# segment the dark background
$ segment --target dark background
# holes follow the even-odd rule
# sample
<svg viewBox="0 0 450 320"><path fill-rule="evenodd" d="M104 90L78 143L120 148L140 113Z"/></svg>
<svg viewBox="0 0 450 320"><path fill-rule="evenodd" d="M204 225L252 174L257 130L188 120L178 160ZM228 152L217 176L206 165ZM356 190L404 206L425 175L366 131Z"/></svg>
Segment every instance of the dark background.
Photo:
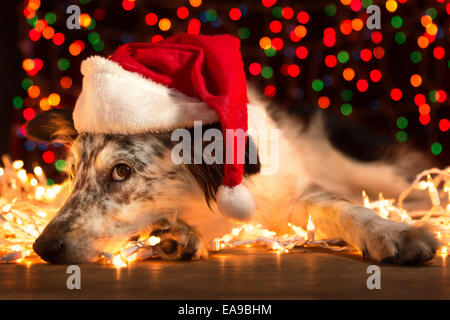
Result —
<svg viewBox="0 0 450 320"><path fill-rule="evenodd" d="M197 18L202 34L230 33L241 38L243 55L248 80L282 108L298 110L320 109L318 99L326 96L331 102L324 112L349 122L360 124L388 140L393 140L395 148L409 145L424 152L440 167L450 163L448 122L449 116L449 98L438 102L433 90L442 90L449 96L450 64L450 3L445 0L413 1L397 1L398 7L393 13L388 11L384 1L356 0L333 1L329 0L302 1L270 0L257 1L179 0L153 1L92 0L54 1L9 1L2 1L0 13L2 48L1 52L1 83L0 152L9 154L12 159L24 159L28 168L36 164L42 165L51 179L49 183L60 180L65 161L56 161L64 158L66 147L56 144L38 144L24 138L26 119L31 119L34 114L49 108L40 100L48 98L51 93L57 93L61 101L51 108L73 107L81 85L80 62L92 54L108 56L121 44L132 41L155 41L154 35L165 37L181 32L186 32L192 20ZM372 3L381 7L381 43L372 42L372 31L364 27L347 35L340 31L341 23L347 19L367 19L366 6ZM94 21L79 30L69 30L66 26L66 8L74 3ZM417 38L426 33L420 19L425 15L430 15L434 24L438 27L438 33L426 48L419 48ZM429 123L420 118L419 108L414 101L416 94L423 94L430 108ZM329 67L323 62L327 55L337 56L342 49L349 53L349 61ZM260 45L261 37L280 38L283 48L263 50ZM362 49L373 51L378 46L384 50L384 57L362 61L359 54ZM63 33L65 42L56 46L53 36L45 40L41 26L53 28L55 33ZM41 59L43 66L37 71L25 72L23 62L27 59ZM298 41L291 40L290 33L299 25L304 25L307 31L306 36ZM327 48L323 41L324 30L335 29L335 44ZM273 75L266 68L264 74L253 75L248 71L251 63L258 63L261 67L272 67ZM353 68L356 74L352 81L343 80L342 73L345 68ZM424 79L420 87L413 87L410 82L411 74L418 74ZM372 69L380 70L383 78L375 84L369 77ZM368 91L359 92L355 83L361 78L368 81ZM162 31L158 24L163 17L171 21L170 30ZM30 98L28 91L31 84L40 88L40 96ZM303 60L296 56L298 46L307 47L308 55ZM158 18L156 25L146 24L146 15L154 12ZM395 87L402 91L402 97L398 102L392 99L390 93ZM281 23L282 30L275 34L269 25L274 19ZM437 59L433 53L436 47L444 48L445 52L443 59ZM61 86L61 79L64 75L72 80L72 85L66 89ZM420 62L414 63L410 58L412 51L419 51L422 57ZM187 18L180 18L176 13L181 6L190 11ZM315 91L312 84L318 78L324 85L323 91ZM301 22L297 18L298 12L308 12L309 20ZM75 56L72 51L78 43L85 47ZM289 75L288 70L295 70L295 64L300 70L299 75ZM70 66L65 70L60 59L68 59ZM346 109L341 106L346 103L351 105L351 113ZM399 17L403 24L394 26L393 19L398 23Z"/></svg>

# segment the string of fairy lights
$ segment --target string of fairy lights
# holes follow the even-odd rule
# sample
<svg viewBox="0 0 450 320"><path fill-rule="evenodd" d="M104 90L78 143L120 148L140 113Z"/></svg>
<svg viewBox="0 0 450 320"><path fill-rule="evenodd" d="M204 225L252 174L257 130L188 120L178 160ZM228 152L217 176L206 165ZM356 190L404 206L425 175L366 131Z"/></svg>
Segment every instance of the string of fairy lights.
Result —
<svg viewBox="0 0 450 320"><path fill-rule="evenodd" d="M47 185L45 173L40 166L33 167L33 172L26 172L23 160L12 161L6 156L2 156L4 167L0 167L0 238L0 263L24 263L28 266L39 260L33 252L32 247L34 241L66 200L70 192L70 185L68 181L62 184ZM369 199L365 191L362 191L362 204L376 212L382 218L411 224L424 222L434 225L437 238L442 242L437 253L445 267L450 243L450 166L445 169L431 168L418 174L412 184L396 199L385 199L381 193L377 199ZM354 250L339 239L316 239L315 233L316 229L313 219L310 214L305 230L288 222L289 233L278 234L259 224L243 224L220 237L212 240L209 244L210 251L217 251L239 247L261 246L278 253L286 253L297 247L320 247L335 251ZM145 232L138 239L126 242L115 252L100 252L97 261L107 263L119 268L125 267L133 262L158 257L161 253L161 238ZM423 209L408 210L404 207L412 191L421 192L427 206Z"/></svg>
<svg viewBox="0 0 450 320"><path fill-rule="evenodd" d="M80 89L79 65L83 59L92 54L109 55L119 44L134 41L159 41L170 35L180 32L210 34L228 32L238 36L242 41L243 53L249 80L263 84L263 91L266 96L288 102L309 101L319 108L338 113L343 117L368 117L379 112L387 115L398 143L402 144L410 140L409 133L420 127L427 137L429 153L438 156L448 151L448 132L450 128L448 112L448 83L450 72L449 44L450 34L450 3L445 0L429 0L420 7L415 1L401 0L376 1L368 0L314 1L306 5L280 0L243 1L239 3L199 0L191 0L153 4L137 0L123 0L117 9L117 1L73 0L50 7L39 0L26 0L21 5L21 20L26 21L21 46L24 56L21 67L25 74L20 84L24 93L13 98L12 104L20 116L22 125L17 128L16 135L26 151L40 154L40 165L58 171L64 171L66 164L64 160L64 145L37 143L26 138L25 122L34 118L38 112L72 105ZM366 26L368 16L366 9L374 3L381 8L382 26L380 30L369 30ZM69 30L65 23L67 6L77 4L82 12L79 18L81 30ZM114 23L109 17L114 11L114 16L135 14L138 18L133 31L121 19ZM401 72L395 68L399 56L409 69ZM46 46L52 55L41 55L39 48ZM394 51L397 61L391 61Z"/></svg>

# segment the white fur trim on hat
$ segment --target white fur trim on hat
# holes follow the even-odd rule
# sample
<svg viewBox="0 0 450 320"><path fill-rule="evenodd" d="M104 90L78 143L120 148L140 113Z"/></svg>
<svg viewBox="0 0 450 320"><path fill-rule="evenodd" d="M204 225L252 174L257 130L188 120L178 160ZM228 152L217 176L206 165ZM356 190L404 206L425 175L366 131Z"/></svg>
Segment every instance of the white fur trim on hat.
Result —
<svg viewBox="0 0 450 320"><path fill-rule="evenodd" d="M174 89L169 88L144 77L138 73L130 72L124 69L117 63L99 56L93 56L82 62L81 71L84 77L82 90L75 107L73 115L75 128L78 132L130 134L165 131L185 127L192 127L195 120L202 121L205 125L218 121L217 112L198 99L189 97Z"/></svg>
<svg viewBox="0 0 450 320"><path fill-rule="evenodd" d="M233 187L223 186L225 185L220 186L216 194L216 200L219 210L226 216L234 220L241 221L247 221L251 219L255 210L255 202L252 196L248 190L244 185L240 184Z"/></svg>

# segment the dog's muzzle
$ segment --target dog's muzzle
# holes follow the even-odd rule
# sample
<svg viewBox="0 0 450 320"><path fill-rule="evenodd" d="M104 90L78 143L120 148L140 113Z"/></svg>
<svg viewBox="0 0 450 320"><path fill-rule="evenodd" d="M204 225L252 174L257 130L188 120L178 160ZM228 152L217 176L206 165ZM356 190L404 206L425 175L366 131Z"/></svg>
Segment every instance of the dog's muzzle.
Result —
<svg viewBox="0 0 450 320"><path fill-rule="evenodd" d="M40 236L36 240L33 245L33 250L44 260L51 263L61 263L65 255L65 251L64 242L58 239L50 239Z"/></svg>

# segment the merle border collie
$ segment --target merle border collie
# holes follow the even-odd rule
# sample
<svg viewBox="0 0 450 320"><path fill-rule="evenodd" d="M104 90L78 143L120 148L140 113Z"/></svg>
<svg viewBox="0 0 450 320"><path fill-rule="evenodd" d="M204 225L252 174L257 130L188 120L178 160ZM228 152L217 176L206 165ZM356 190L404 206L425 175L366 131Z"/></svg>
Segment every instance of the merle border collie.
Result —
<svg viewBox="0 0 450 320"><path fill-rule="evenodd" d="M220 214L215 202L215 195L224 177L222 164L175 164L170 156L176 142L172 141L170 132L127 135L109 134L78 134L74 127L71 109L57 109L42 113L29 123L27 129L29 136L42 141L63 141L71 144L70 162L72 181L71 192L64 205L35 242L34 249L44 260L53 263L81 263L95 260L102 251L114 252L132 237L145 232L150 232L161 237L161 258L171 260L208 258L209 241L230 231L237 224ZM364 150L377 151L376 145L352 144L363 131L359 130L349 133L328 135L326 118L318 114L300 118L267 103L250 91L248 110L249 130L273 129L280 130L277 142L279 161L277 174L261 174L262 169L271 161L266 153L259 153L257 163L246 163L243 182L256 200L256 212L250 222L278 232L285 232L289 222L305 228L310 214L316 226L316 238L339 238L359 250L364 257L377 261L405 264L423 263L433 258L439 244L431 227L424 224L409 224L383 219L376 212L361 205L361 189L375 197L380 191L387 197L396 197L409 186L409 179L422 168L420 153L404 150L397 160L385 160L367 161ZM217 122L202 129L221 128ZM359 153L359 159L341 150ZM256 139L249 135L247 147Z"/></svg>

